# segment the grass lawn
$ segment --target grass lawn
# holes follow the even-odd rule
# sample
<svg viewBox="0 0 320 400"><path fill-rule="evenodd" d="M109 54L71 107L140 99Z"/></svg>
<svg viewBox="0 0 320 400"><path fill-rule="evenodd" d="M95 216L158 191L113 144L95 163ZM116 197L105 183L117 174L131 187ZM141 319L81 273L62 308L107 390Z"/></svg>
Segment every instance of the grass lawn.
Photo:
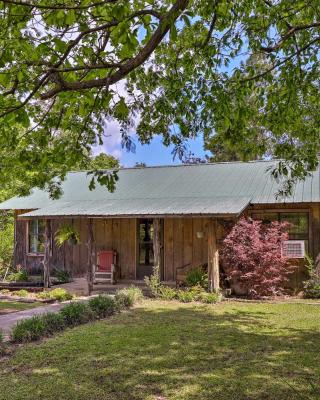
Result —
<svg viewBox="0 0 320 400"><path fill-rule="evenodd" d="M37 303L39 302L31 303L25 303L13 301L0 300L0 316L5 314L10 313L17 311L20 311L28 309L37 307L43 305L43 303Z"/></svg>
<svg viewBox="0 0 320 400"><path fill-rule="evenodd" d="M306 304L266 304L224 303L217 305L195 305L148 300L132 310L106 320L74 328L44 342L22 346L11 359L4 361L0 364L0 399L13 400L88 399L125 400L208 399L265 399L320 399L320 305Z"/></svg>

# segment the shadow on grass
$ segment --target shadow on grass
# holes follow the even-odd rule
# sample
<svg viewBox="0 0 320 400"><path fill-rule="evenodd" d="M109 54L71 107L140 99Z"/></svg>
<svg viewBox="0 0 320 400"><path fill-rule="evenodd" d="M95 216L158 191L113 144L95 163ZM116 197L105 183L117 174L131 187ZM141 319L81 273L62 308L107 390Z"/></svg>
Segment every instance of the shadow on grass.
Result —
<svg viewBox="0 0 320 400"><path fill-rule="evenodd" d="M169 308L163 307L141 307L108 320L71 330L56 338L33 348L29 347L20 352L5 373L0 375L0 384L14 372L17 381L15 398L34 399L40 398L53 399L58 392L60 399L162 399L319 399L320 331L315 329L311 330L279 326L273 318L273 313L254 310L240 310L235 307L226 312L216 313L214 307L195 307L178 306ZM32 384L38 389L28 398L26 387Z"/></svg>

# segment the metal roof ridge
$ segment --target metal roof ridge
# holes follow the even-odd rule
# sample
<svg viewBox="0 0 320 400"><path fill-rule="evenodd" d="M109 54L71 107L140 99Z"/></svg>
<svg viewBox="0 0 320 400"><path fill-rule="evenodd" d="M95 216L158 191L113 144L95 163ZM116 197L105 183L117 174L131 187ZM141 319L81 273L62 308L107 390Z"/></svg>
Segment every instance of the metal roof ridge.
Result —
<svg viewBox="0 0 320 400"><path fill-rule="evenodd" d="M266 163L278 162L282 159L274 159L268 160L264 160L259 160L237 161L223 161L217 162L195 163L175 164L169 165L171 164L161 165L152 165L143 167L141 166L125 167L106 169L98 169L98 171L111 171L134 170L157 169L163 168L194 167L207 166L225 164L245 164ZM67 172L70 173L91 172L94 170L84 170L72 171L72 170Z"/></svg>

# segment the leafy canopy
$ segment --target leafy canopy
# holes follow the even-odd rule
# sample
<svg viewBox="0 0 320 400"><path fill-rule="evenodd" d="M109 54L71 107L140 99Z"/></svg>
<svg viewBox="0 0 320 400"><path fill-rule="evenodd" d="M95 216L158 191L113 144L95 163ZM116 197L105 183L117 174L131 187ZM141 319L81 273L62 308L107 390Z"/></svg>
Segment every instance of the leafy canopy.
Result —
<svg viewBox="0 0 320 400"><path fill-rule="evenodd" d="M288 161L280 163L274 175L282 174L288 177L289 185L316 167L319 147L319 78L320 4L318 0L299 1L283 0L60 0L0 0L0 120L1 176L7 179L13 170L18 171L28 170L33 177L33 184L55 191L54 176L64 178L66 171L85 157L92 145L105 141L104 131L108 131L108 121L115 118L120 124L123 137L123 146L130 150L132 143L128 131L136 121L136 131L141 142L148 143L154 135L162 135L164 145L175 144L178 156L183 157L186 138L203 135L207 144L217 132L223 145L241 155L249 152L259 159L272 148L272 155ZM103 182L112 186L114 177L110 176Z"/></svg>

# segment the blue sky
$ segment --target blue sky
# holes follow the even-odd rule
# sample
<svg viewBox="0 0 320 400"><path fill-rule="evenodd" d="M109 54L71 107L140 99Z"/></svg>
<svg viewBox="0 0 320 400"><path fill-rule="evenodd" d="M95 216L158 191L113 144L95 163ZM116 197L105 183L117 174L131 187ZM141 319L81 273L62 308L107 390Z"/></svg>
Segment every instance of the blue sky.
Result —
<svg viewBox="0 0 320 400"><path fill-rule="evenodd" d="M130 132L136 146L136 150L135 153L129 152L122 148L121 143L120 125L115 121L110 121L106 126L104 138L104 145L93 147L93 154L97 155L102 152L112 155L120 160L121 165L127 167L132 167L138 162L143 162L147 164L147 166L177 164L182 163L176 158L174 161L172 153L173 146L166 147L162 143L162 136L155 136L149 145L142 145L138 140L138 138L134 131ZM194 156L203 158L205 154L203 147L203 139L201 135L198 138L188 141L188 152L191 151L194 155Z"/></svg>
<svg viewBox="0 0 320 400"><path fill-rule="evenodd" d="M171 152L173 148L172 146L167 147L163 145L161 137L156 136L149 145L141 145L135 137L136 153L129 153L124 150L122 151L121 160L121 164L125 166L134 166L136 162L145 162L148 166L155 165L159 165L178 164L181 162L176 158L174 161ZM189 140L188 143L190 151L199 157L204 157L205 153L203 149L203 140L200 136L199 138L193 140Z"/></svg>

